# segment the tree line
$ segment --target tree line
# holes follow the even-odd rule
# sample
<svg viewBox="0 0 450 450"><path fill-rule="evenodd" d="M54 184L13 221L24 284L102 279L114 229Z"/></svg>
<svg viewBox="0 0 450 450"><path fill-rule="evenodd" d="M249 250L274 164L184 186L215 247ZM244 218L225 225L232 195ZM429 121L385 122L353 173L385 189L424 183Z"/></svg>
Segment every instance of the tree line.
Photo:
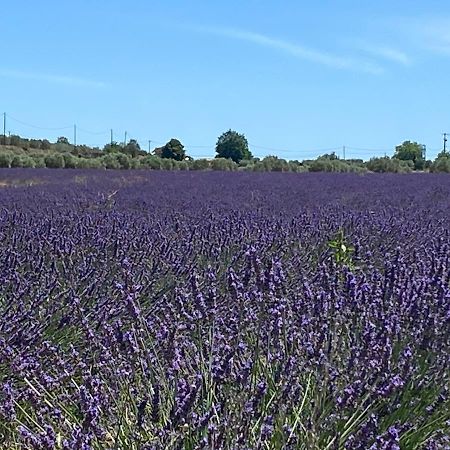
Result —
<svg viewBox="0 0 450 450"><path fill-rule="evenodd" d="M445 151L440 152L434 161L425 159L424 146L416 142L406 141L396 147L392 157L375 157L366 162L361 159L340 159L335 153L325 154L313 160L286 160L273 155L262 158L256 158L252 155L245 135L230 129L219 136L215 148L216 155L214 159L194 159L188 155L184 146L179 139L172 138L165 145L155 148L151 154L142 150L138 142L132 138L126 143L110 142L102 148L83 145L72 145L66 137L59 137L54 144L46 139L26 139L16 135L5 137L4 145L0 146L0 167L92 168L121 169L186 170L242 170L249 171L316 172L320 171L333 172L386 172L403 173L415 171L450 172L450 154Z"/></svg>

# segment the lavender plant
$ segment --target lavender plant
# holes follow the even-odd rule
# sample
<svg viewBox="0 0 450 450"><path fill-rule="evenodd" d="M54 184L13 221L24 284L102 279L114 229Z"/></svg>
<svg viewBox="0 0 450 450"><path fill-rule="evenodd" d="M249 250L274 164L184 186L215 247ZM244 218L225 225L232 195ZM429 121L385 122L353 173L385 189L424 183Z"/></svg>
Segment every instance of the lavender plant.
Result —
<svg viewBox="0 0 450 450"><path fill-rule="evenodd" d="M0 449L355 449L444 449L450 446L449 384L450 340L450 179L444 175L410 175L294 174L79 171L9 169L0 173L4 187L0 188Z"/></svg>

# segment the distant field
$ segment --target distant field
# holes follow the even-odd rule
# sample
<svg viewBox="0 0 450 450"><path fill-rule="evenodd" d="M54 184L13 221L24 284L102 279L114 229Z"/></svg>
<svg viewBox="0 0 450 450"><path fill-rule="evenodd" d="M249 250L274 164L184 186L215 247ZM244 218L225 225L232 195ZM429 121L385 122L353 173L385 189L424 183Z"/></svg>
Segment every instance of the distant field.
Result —
<svg viewBox="0 0 450 450"><path fill-rule="evenodd" d="M0 169L0 449L309 449L449 449L450 415L450 178L446 175L369 175L310 173L193 172L17 169Z"/></svg>

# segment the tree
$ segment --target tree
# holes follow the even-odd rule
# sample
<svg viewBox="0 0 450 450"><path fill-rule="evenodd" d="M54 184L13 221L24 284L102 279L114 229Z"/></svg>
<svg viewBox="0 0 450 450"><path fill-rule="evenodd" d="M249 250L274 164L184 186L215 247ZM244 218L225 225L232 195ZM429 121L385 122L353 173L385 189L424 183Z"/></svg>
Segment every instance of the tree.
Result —
<svg viewBox="0 0 450 450"><path fill-rule="evenodd" d="M155 149L155 154L158 154L160 149L160 154L161 158L169 159L173 159L179 161L185 160L186 155L184 147L178 139L173 138L159 149Z"/></svg>
<svg viewBox="0 0 450 450"><path fill-rule="evenodd" d="M103 149L104 153L108 153L106 154L113 153L117 153L122 151L123 149L123 147L115 141L112 142L107 144L106 144Z"/></svg>
<svg viewBox="0 0 450 450"><path fill-rule="evenodd" d="M231 159L237 163L244 159L251 159L252 155L248 147L248 142L245 136L234 131L230 129L219 137L216 144L216 158L226 158Z"/></svg>
<svg viewBox="0 0 450 450"><path fill-rule="evenodd" d="M329 154L325 154L318 157L317 159L334 160L338 160L339 158L335 152L333 150L333 152Z"/></svg>
<svg viewBox="0 0 450 450"><path fill-rule="evenodd" d="M394 158L399 160L408 161L412 161L416 170L420 170L423 169L425 162L423 156L424 147L420 144L416 142L405 141L400 145L395 147L395 151Z"/></svg>
<svg viewBox="0 0 450 450"><path fill-rule="evenodd" d="M437 155L436 160L442 158L449 158L450 160L450 153L446 151L443 150Z"/></svg>
<svg viewBox="0 0 450 450"><path fill-rule="evenodd" d="M58 144L69 144L69 142L68 138L67 138L63 136L59 137L58 136L57 143Z"/></svg>
<svg viewBox="0 0 450 450"><path fill-rule="evenodd" d="M125 146L123 149L123 153L124 153L134 158L140 154L142 153L141 149L138 142L134 139L131 139Z"/></svg>
<svg viewBox="0 0 450 450"><path fill-rule="evenodd" d="M51 144L50 143L47 139L43 139L41 142L40 147L42 150L49 150L51 148Z"/></svg>
<svg viewBox="0 0 450 450"><path fill-rule="evenodd" d="M22 141L20 136L18 135L11 135L9 138L9 145L18 147L21 146Z"/></svg>

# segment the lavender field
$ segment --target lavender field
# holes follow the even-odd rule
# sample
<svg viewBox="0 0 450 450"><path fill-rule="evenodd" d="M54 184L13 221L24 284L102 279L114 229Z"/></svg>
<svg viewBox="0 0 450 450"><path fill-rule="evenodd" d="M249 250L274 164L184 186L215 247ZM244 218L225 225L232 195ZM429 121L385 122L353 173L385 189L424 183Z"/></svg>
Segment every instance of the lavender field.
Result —
<svg viewBox="0 0 450 450"><path fill-rule="evenodd" d="M0 449L192 449L330 449L375 450L414 449L450 449L450 407L450 176L428 174L388 175L177 172L12 169L0 171Z"/></svg>

